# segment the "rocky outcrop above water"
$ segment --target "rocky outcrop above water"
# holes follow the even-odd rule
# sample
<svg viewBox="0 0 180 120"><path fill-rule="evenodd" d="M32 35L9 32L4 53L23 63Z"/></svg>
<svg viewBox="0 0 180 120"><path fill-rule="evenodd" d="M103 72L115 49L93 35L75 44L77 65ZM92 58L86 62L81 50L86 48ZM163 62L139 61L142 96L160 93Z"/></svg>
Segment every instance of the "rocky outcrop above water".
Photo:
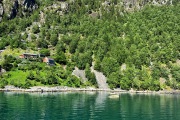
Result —
<svg viewBox="0 0 180 120"><path fill-rule="evenodd" d="M0 20L1 22L3 17L4 17L8 19L12 19L16 17L18 15L23 16L30 13L31 12L37 8L38 8L38 6L35 1L36 0L0 0Z"/></svg>

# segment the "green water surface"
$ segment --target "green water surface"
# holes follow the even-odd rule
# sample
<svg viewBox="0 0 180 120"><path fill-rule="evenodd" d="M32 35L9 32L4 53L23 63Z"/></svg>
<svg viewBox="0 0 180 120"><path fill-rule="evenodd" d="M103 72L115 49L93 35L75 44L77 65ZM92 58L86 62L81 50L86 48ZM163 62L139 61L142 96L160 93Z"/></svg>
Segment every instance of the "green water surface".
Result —
<svg viewBox="0 0 180 120"><path fill-rule="evenodd" d="M120 94L118 98L113 99L108 97L110 93L102 92L77 92L49 93L20 93L4 92L0 92L0 120L180 120L180 95L161 95L129 94Z"/></svg>

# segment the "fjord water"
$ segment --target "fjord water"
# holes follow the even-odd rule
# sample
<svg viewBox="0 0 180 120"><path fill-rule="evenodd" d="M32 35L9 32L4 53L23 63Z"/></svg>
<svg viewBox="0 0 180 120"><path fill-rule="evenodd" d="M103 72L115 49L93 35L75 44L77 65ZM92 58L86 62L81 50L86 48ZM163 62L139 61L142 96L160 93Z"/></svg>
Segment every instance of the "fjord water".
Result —
<svg viewBox="0 0 180 120"><path fill-rule="evenodd" d="M149 94L151 95L143 94L120 94L118 98L109 98L109 93L103 92L74 92L52 93L20 93L4 92L0 92L0 120L180 120L180 95L157 95Z"/></svg>

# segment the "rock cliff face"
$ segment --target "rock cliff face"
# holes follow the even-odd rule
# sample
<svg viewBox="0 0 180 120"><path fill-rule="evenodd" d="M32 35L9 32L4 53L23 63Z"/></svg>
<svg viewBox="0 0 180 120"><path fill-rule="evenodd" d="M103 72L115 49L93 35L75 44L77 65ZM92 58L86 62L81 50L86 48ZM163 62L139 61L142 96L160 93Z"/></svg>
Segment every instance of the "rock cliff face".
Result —
<svg viewBox="0 0 180 120"><path fill-rule="evenodd" d="M3 7L2 0L0 0L0 22L2 19L3 14L4 10Z"/></svg>
<svg viewBox="0 0 180 120"><path fill-rule="evenodd" d="M21 15L27 15L25 14L34 10L38 7L35 1L36 0L0 0L0 21L2 21L2 18L5 17L9 19L11 19L15 18L18 14Z"/></svg>
<svg viewBox="0 0 180 120"><path fill-rule="evenodd" d="M126 9L130 9L135 8L139 9L146 5L147 4L160 5L158 6L163 5L172 5L172 1L174 0L123 0L123 4L125 8Z"/></svg>
<svg viewBox="0 0 180 120"><path fill-rule="evenodd" d="M22 15L21 16L25 15L34 10L38 7L35 0L0 0L0 21L2 21L2 18L5 17L9 19L13 19L14 18L18 15ZM130 10L139 9L143 8L146 4L151 4L160 6L161 5L171 5L174 0L118 0L114 3L117 5L124 6L122 7L126 9L124 10ZM103 3L101 4L104 6L108 6L112 4L112 0L107 0ZM62 3L61 6L62 9L66 9L67 4L66 2L62 2L63 0L58 0ZM73 2L76 2L76 0L73 0ZM71 1L72 3L72 0L69 0L69 2Z"/></svg>
<svg viewBox="0 0 180 120"><path fill-rule="evenodd" d="M149 4L158 6L165 5L172 5L174 1L179 1L177 0L118 0L114 2L111 1L113 0L106 0L106 1L102 3L102 5L108 7L106 6L110 6L113 5L122 7L126 10L132 10L137 9L137 10L142 8L146 5Z"/></svg>

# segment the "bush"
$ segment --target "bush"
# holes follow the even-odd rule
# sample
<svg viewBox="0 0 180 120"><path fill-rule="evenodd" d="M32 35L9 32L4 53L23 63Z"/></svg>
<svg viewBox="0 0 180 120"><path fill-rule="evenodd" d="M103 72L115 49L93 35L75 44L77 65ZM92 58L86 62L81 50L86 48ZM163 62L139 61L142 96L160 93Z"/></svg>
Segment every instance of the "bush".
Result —
<svg viewBox="0 0 180 120"><path fill-rule="evenodd" d="M102 62L102 67L101 65L102 71L106 76L108 76L113 72L114 72L118 71L120 66L119 65L117 61L118 60L113 59L115 58L109 57L105 57Z"/></svg>
<svg viewBox="0 0 180 120"><path fill-rule="evenodd" d="M32 80L36 79L35 78L35 76L33 72L31 70L27 76L27 79Z"/></svg>
<svg viewBox="0 0 180 120"><path fill-rule="evenodd" d="M54 55L54 59L57 63L61 64L64 64L64 66L67 62L65 54L62 52L58 53L55 57Z"/></svg>
<svg viewBox="0 0 180 120"><path fill-rule="evenodd" d="M65 82L67 86L72 87L80 87L82 85L82 81L81 83L80 79L73 75L70 75Z"/></svg>
<svg viewBox="0 0 180 120"><path fill-rule="evenodd" d="M50 56L50 50L48 49L43 49L39 51L41 52L40 53L41 55Z"/></svg>
<svg viewBox="0 0 180 120"><path fill-rule="evenodd" d="M34 25L36 26L33 26L32 31L35 35L36 34L40 32L39 26L38 25Z"/></svg>
<svg viewBox="0 0 180 120"><path fill-rule="evenodd" d="M98 71L102 70L101 69L101 61L98 59L96 60L95 61L94 69Z"/></svg>
<svg viewBox="0 0 180 120"><path fill-rule="evenodd" d="M93 72L91 72L89 64L86 64L85 73L86 77L90 83L93 83L91 84L97 87L97 83L95 75Z"/></svg>
<svg viewBox="0 0 180 120"><path fill-rule="evenodd" d="M2 64L2 68L3 68L7 71L9 71L14 67L17 67L15 62L14 66L13 65L13 64L16 60L16 58L11 55L5 55L4 58L4 60Z"/></svg>
<svg viewBox="0 0 180 120"><path fill-rule="evenodd" d="M8 86L8 81L6 79L2 78L0 78L0 88L4 88L7 84Z"/></svg>
<svg viewBox="0 0 180 120"><path fill-rule="evenodd" d="M32 84L31 83L27 78L24 85L22 85L22 88L26 89L30 89L28 88L32 87Z"/></svg>

